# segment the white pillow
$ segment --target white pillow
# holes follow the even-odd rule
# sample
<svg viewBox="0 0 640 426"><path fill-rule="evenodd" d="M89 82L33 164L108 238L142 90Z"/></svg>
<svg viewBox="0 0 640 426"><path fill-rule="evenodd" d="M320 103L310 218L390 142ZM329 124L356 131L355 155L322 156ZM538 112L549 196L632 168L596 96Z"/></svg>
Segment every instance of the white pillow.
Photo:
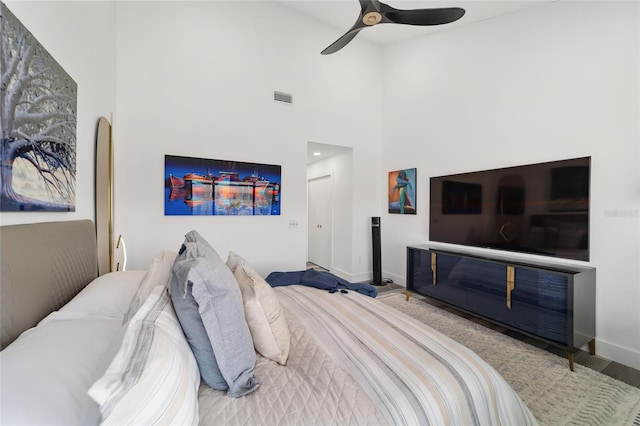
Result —
<svg viewBox="0 0 640 426"><path fill-rule="evenodd" d="M249 263L242 257L236 253L232 251L229 251L226 263L226 266L234 273L235 273L237 266L241 263L245 263L243 264L249 265Z"/></svg>
<svg viewBox="0 0 640 426"><path fill-rule="evenodd" d="M121 337L121 319L82 320L58 321L35 327L27 331L0 353L0 364L2 371L0 382L0 425L81 425L98 424L100 417L99 407L87 394L89 388L101 376L117 351Z"/></svg>
<svg viewBox="0 0 640 426"><path fill-rule="evenodd" d="M129 307L130 301L137 290L145 273L145 270L130 270L104 274L91 282L70 301L57 311L51 313L38 324L42 325L54 321L85 318L96 319L117 319L122 320Z"/></svg>
<svg viewBox="0 0 640 426"><path fill-rule="evenodd" d="M185 425L198 423L198 409L197 394L200 381L200 376L196 362L177 319L165 286L157 285L135 315L128 323L121 347L105 374L90 388L89 394L100 406L103 424L123 425L128 424L149 425L158 424Z"/></svg>
<svg viewBox="0 0 640 426"><path fill-rule="evenodd" d="M239 285L242 294L246 320L251 333L255 349L264 356L285 366L290 348L290 335L289 330L284 312L272 287L246 263L238 262L234 275Z"/></svg>
<svg viewBox="0 0 640 426"><path fill-rule="evenodd" d="M130 300L127 312L124 316L123 323L125 323L132 318L145 301L154 287L158 285L163 285L167 287L171 278L171 270L177 253L165 250L159 255L155 256L152 260L148 270L139 286L135 295Z"/></svg>

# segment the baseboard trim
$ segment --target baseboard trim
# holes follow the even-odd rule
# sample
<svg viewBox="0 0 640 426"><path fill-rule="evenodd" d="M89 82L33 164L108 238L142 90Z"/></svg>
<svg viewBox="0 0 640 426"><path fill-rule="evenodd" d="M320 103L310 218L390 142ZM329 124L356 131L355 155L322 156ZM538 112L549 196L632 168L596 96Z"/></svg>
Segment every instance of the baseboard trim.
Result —
<svg viewBox="0 0 640 426"><path fill-rule="evenodd" d="M596 337L596 355L619 363L635 369L640 370L640 352L601 340Z"/></svg>
<svg viewBox="0 0 640 426"><path fill-rule="evenodd" d="M356 282L358 281L354 280L353 275L349 273L338 268L331 268L330 271L333 274L349 282Z"/></svg>
<svg viewBox="0 0 640 426"><path fill-rule="evenodd" d="M406 287L406 280L405 276L403 276L396 274L388 272L383 271L382 275L383 279L388 278L392 279L394 284L396 284L401 285Z"/></svg>
<svg viewBox="0 0 640 426"><path fill-rule="evenodd" d="M373 274L370 272L366 272L355 274L351 274L345 271L341 270L337 268L332 268L330 271L331 273L352 283L365 282L371 282L373 278ZM401 285L406 287L406 280L404 276L399 275L383 271L382 274L383 281L388 278L392 279L395 284Z"/></svg>

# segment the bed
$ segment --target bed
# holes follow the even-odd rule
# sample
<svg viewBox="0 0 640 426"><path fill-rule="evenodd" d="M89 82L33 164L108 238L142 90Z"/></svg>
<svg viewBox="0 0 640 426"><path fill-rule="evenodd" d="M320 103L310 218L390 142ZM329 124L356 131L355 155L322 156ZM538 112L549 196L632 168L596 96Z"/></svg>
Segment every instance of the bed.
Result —
<svg viewBox="0 0 640 426"><path fill-rule="evenodd" d="M0 355L1 424L174 424L307 425L354 424L522 425L537 424L533 416L514 391L497 372L473 352L432 329L358 291L337 288L329 291L303 285L269 286L240 255L232 252L223 260L208 241L194 231L153 258L147 270L112 272L97 277L95 231L91 220L3 226L0 235L2 257L2 351ZM219 371L209 371L212 357Z"/></svg>

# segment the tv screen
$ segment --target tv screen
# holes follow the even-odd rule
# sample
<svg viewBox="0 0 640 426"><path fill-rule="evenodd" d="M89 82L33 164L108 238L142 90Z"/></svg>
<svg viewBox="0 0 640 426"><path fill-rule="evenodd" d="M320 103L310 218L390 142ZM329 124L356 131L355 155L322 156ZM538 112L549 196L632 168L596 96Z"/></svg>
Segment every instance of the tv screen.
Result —
<svg viewBox="0 0 640 426"><path fill-rule="evenodd" d="M590 157L572 159L436 177L430 178L430 216L429 237L431 241L528 253L579 260L589 260L589 213Z"/></svg>

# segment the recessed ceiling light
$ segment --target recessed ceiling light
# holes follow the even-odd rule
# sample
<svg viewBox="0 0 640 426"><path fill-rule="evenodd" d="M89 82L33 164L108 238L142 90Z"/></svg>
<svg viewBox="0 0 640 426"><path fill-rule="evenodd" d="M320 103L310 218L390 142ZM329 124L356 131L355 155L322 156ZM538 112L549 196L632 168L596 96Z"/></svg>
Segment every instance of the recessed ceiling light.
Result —
<svg viewBox="0 0 640 426"><path fill-rule="evenodd" d="M313 154L314 156L318 156L322 155L321 152L314 152Z"/></svg>

